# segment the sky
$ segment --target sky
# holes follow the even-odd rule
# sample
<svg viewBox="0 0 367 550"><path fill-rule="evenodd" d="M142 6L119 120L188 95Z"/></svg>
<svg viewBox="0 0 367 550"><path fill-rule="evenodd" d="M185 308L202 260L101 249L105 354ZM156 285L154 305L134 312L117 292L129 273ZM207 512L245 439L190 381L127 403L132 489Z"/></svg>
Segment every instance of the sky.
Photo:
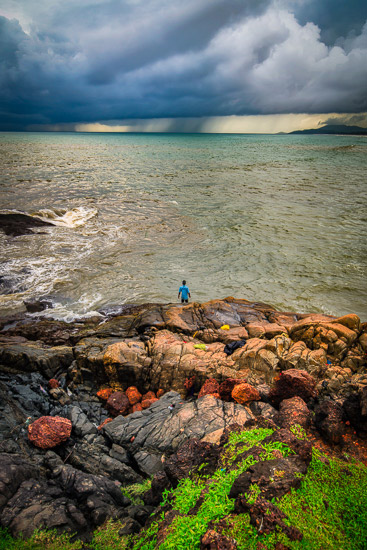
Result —
<svg viewBox="0 0 367 550"><path fill-rule="evenodd" d="M367 0L4 0L0 2L0 130L127 131L220 132L279 132L314 127L325 123L367 126Z"/></svg>

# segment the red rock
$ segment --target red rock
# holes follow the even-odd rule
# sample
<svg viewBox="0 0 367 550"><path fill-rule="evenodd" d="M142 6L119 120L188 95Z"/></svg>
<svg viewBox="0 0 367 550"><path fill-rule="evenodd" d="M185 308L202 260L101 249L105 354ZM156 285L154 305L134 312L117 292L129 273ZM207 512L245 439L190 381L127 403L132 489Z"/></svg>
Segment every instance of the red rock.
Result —
<svg viewBox="0 0 367 550"><path fill-rule="evenodd" d="M51 389L55 389L59 387L60 386L60 382L59 384L58 380L54 379L50 379L48 383L49 388Z"/></svg>
<svg viewBox="0 0 367 550"><path fill-rule="evenodd" d="M159 399L164 395L165 391L162 389L158 389L157 394L156 393L157 399Z"/></svg>
<svg viewBox="0 0 367 550"><path fill-rule="evenodd" d="M218 399L220 399L219 386L219 384L217 380L213 379L210 379L206 380L200 391L198 395L198 399L206 395L211 395L217 398Z"/></svg>
<svg viewBox="0 0 367 550"><path fill-rule="evenodd" d="M281 372L279 377L276 381L275 385L271 390L269 394L269 400L273 405L278 406L281 401L297 396L301 397L306 402L317 395L316 384L316 380L305 370L292 369Z"/></svg>
<svg viewBox="0 0 367 550"><path fill-rule="evenodd" d="M132 412L135 412L143 410L142 404L140 403L136 403L136 404L132 406Z"/></svg>
<svg viewBox="0 0 367 550"><path fill-rule="evenodd" d="M43 416L28 426L28 438L34 445L43 449L47 449L52 448L66 441L70 436L72 428L72 424L71 421L65 418L57 416L53 417L49 416Z"/></svg>
<svg viewBox="0 0 367 550"><path fill-rule="evenodd" d="M153 391L149 391L142 396L142 401L148 400L151 399L156 399L156 395Z"/></svg>
<svg viewBox="0 0 367 550"><path fill-rule="evenodd" d="M254 387L246 383L242 383L235 386L231 393L232 397L236 402L240 404L244 404L253 401L258 401L261 399L258 391Z"/></svg>
<svg viewBox="0 0 367 550"><path fill-rule="evenodd" d="M114 419L110 418L107 418L106 420L99 425L97 429L100 430L106 425Z"/></svg>
<svg viewBox="0 0 367 550"><path fill-rule="evenodd" d="M142 395L135 386L130 386L132 387L127 388L125 392L128 398L130 403L132 406L140 402L142 398Z"/></svg>
<svg viewBox="0 0 367 550"><path fill-rule="evenodd" d="M153 398L149 399L144 399L141 403L142 409L146 409L150 407L154 402L158 401L158 399L156 398Z"/></svg>
<svg viewBox="0 0 367 550"><path fill-rule="evenodd" d="M119 415L124 415L128 414L130 403L128 398L125 393L121 391L118 391L111 394L107 401L106 406L107 409L113 418Z"/></svg>
<svg viewBox="0 0 367 550"><path fill-rule="evenodd" d="M97 395L101 400L106 401L108 400L110 396L114 393L114 390L111 388L104 388L106 389L102 389L97 392Z"/></svg>
<svg viewBox="0 0 367 550"><path fill-rule="evenodd" d="M219 387L219 391L221 399L228 402L230 401L232 396L231 395L232 391L236 385L245 383L246 381L243 379L228 378L222 382Z"/></svg>

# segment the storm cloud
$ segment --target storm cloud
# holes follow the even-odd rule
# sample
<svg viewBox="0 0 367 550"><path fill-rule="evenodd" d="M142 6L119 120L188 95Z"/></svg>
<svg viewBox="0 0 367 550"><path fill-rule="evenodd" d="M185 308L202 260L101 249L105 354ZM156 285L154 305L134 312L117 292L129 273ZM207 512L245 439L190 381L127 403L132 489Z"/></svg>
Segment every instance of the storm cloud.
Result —
<svg viewBox="0 0 367 550"><path fill-rule="evenodd" d="M312 0L185 0L95 0L63 1L3 0L0 19L0 104L1 130L24 129L39 125L135 119L148 119L291 113L359 113L367 110L367 4L364 0L316 2Z"/></svg>

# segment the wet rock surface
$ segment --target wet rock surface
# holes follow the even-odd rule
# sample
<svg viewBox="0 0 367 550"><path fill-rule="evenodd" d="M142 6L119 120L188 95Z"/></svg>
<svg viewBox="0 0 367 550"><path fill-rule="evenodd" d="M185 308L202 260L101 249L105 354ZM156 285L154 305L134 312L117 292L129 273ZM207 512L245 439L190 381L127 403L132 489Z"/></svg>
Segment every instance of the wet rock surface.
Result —
<svg viewBox="0 0 367 550"><path fill-rule="evenodd" d="M254 522L266 508L270 523L262 528L271 530L273 524L284 530L283 520L268 501L295 486L311 460L311 447L294 436L288 429L295 424L318 431L328 443L341 444L347 425L361 437L367 437L367 327L353 314L336 319L330 316L278 312L269 305L228 298L183 306L168 304L126 305L100 311L105 317L69 323L27 316L1 320L0 346L0 523L14 534L22 532L28 537L35 527L70 530L87 539L94 528L110 517L130 517L127 532L134 532L147 521L147 509L136 510L122 494L121 487L153 476L152 487L144 496L145 506L156 506L161 501L163 492L205 462L209 473L213 469L226 436L235 423L241 429L250 424L280 426L267 440L286 443L296 454L285 458L278 457L245 472L232 488L239 508L243 492L254 482L261 488L261 494L249 512ZM43 417L60 418L71 428L68 437L54 438L52 450L35 446L28 438L29 426L34 426ZM201 541L205 548L232 548L233 542L212 534L210 528ZM37 437L45 439L45 430L40 430ZM232 353L224 353L227 345Z"/></svg>

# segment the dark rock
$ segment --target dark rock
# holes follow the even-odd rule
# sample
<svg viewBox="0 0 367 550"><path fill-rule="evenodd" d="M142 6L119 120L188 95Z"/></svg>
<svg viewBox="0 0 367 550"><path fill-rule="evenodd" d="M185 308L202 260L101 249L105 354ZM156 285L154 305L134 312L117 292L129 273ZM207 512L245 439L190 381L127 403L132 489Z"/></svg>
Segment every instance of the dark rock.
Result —
<svg viewBox="0 0 367 550"><path fill-rule="evenodd" d="M89 420L87 416L78 405L73 405L68 407L67 412L67 418L71 421L72 425L73 434L77 436L82 438L90 434L97 434L98 432L97 427L91 422Z"/></svg>
<svg viewBox="0 0 367 550"><path fill-rule="evenodd" d="M60 532L67 530L82 535L87 534L110 517L120 518L126 516L125 508L130 504L130 500L123 496L119 484L104 477L86 474L78 471L68 465L61 464L55 457L54 453L47 453L48 464L54 464L51 473L52 479L46 481L31 479L19 483L17 491L8 501L1 514L0 520L2 525L8 528L13 536L19 536L21 532L25 537L29 537L35 528L46 529L56 529Z"/></svg>
<svg viewBox="0 0 367 550"><path fill-rule="evenodd" d="M312 446L311 442L307 439L300 439L295 436L289 429L282 428L275 431L269 436L265 438L262 442L264 444L275 442L279 442L283 443L289 447L304 462L308 466L311 461L312 457Z"/></svg>
<svg viewBox="0 0 367 550"><path fill-rule="evenodd" d="M367 386L365 386L360 392L356 392L349 395L344 401L343 405L343 409L345 416L350 423L357 432L360 437L367 438Z"/></svg>
<svg viewBox="0 0 367 550"><path fill-rule="evenodd" d="M139 505L135 506L130 506L128 509L128 514L142 526L144 526L146 522L152 513L154 512L155 508L154 506L148 506Z"/></svg>
<svg viewBox="0 0 367 550"><path fill-rule="evenodd" d="M67 462L77 469L90 474L98 474L118 481L124 484L140 483L144 479L134 471L130 465L114 457L109 454L110 450L105 444L104 438L100 437L90 436L96 438L90 442L86 440L78 441L72 446L67 446L63 453Z"/></svg>
<svg viewBox="0 0 367 550"><path fill-rule="evenodd" d="M49 300L40 299L38 300L26 301L25 299L24 304L26 308L26 310L30 313L34 313L43 311L47 309L53 308L53 302Z"/></svg>
<svg viewBox="0 0 367 550"><path fill-rule="evenodd" d="M302 398L306 402L317 395L316 384L315 380L307 371L295 369L291 369L286 371L282 371L277 379L274 387L269 394L269 400L274 406L278 406L282 400L297 396Z"/></svg>
<svg viewBox="0 0 367 550"><path fill-rule="evenodd" d="M179 448L175 454L165 461L164 465L164 469L173 486L176 487L179 480L189 476L190 472L194 472L197 468L205 463L206 465L202 473L212 473L216 469L219 453L219 447L209 443L203 442L195 438L184 442Z"/></svg>
<svg viewBox="0 0 367 550"><path fill-rule="evenodd" d="M0 214L0 229L3 230L6 235L13 236L19 236L27 234L33 234L32 228L36 228L47 227L53 226L53 224L25 214L15 213L11 213L7 214Z"/></svg>
<svg viewBox="0 0 367 550"><path fill-rule="evenodd" d="M157 461L162 459L163 455L168 456L177 450L184 441L194 438L201 439L215 432L219 432L231 424L237 423L243 426L252 416L243 406L232 403L225 403L210 396L206 396L195 401L183 402L177 392L168 392L146 410L134 413L124 417L120 416L104 427L104 432L111 442L124 447L132 455L143 452L152 454ZM169 405L175 405L174 409L170 412Z"/></svg>
<svg viewBox="0 0 367 550"><path fill-rule="evenodd" d="M130 517L124 520L124 524L122 528L119 531L119 535L121 536L138 533L141 529L142 527L140 523L134 519Z"/></svg>
<svg viewBox="0 0 367 550"><path fill-rule="evenodd" d="M261 491L261 496L269 500L275 497L279 498L291 490L291 488L298 488L300 485L300 480L297 474L305 474L307 471L307 466L305 462L298 457L290 456L290 457L258 462L250 467L235 480L230 491L229 498L235 498L241 494L248 493L251 485L258 485Z"/></svg>
<svg viewBox="0 0 367 550"><path fill-rule="evenodd" d="M283 521L288 517L273 504L262 498L257 498L256 502L252 504L249 503L246 498L241 496L236 499L235 506L235 513L249 513L251 524L262 534L269 534L280 530L292 541L301 541L304 535L296 528L288 525Z"/></svg>
<svg viewBox="0 0 367 550"><path fill-rule="evenodd" d="M214 529L210 529L202 536L201 541L200 550L235 550L238 548L235 539L229 538L222 534L217 533Z"/></svg>
<svg viewBox="0 0 367 550"><path fill-rule="evenodd" d="M157 506L161 502L163 493L167 489L171 489L172 485L167 475L164 471L159 471L153 477L151 485L151 489L146 492L143 496L143 500L146 505Z"/></svg>
<svg viewBox="0 0 367 550"><path fill-rule="evenodd" d="M343 411L341 406L337 403L329 399L324 399L314 409L315 416L314 417L314 424L322 436L331 444L338 444L342 442L342 438L345 433L345 426L343 422Z"/></svg>
<svg viewBox="0 0 367 550"><path fill-rule="evenodd" d="M254 401L249 403L249 407L252 413L256 416L262 417L268 419L277 423L278 417L279 414L277 410L268 403L266 403L259 401Z"/></svg>
<svg viewBox="0 0 367 550"><path fill-rule="evenodd" d="M10 342L6 344L0 344L0 363L10 372L30 372L37 371L48 379L53 378L61 366L66 368L73 362L73 353L71 348L66 346L49 347L39 342L30 342L14 343Z"/></svg>
<svg viewBox="0 0 367 550"><path fill-rule="evenodd" d="M119 415L125 415L129 412L130 403L128 398L124 392L118 391L110 395L106 403L106 407L112 417L115 417Z"/></svg>
<svg viewBox="0 0 367 550"><path fill-rule="evenodd" d="M280 403L278 421L279 425L285 428L288 428L295 424L298 424L306 429L310 425L311 413L306 404L300 397L293 397L285 400Z"/></svg>
<svg viewBox="0 0 367 550"><path fill-rule="evenodd" d="M0 472L0 512L6 504L17 491L22 482L30 478L34 478L37 479L39 474L37 468L26 460L21 454L14 454L0 453L0 460L1 465Z"/></svg>
<svg viewBox="0 0 367 550"><path fill-rule="evenodd" d="M1 514L1 522L3 526L8 528L11 534L16 537L21 535L26 538L30 537L35 529L56 529L60 532L67 530L73 532L83 532L87 527L87 521L85 517L72 500L65 497L60 489L54 486L49 486L44 482L31 479L21 484L16 494L11 498Z"/></svg>

